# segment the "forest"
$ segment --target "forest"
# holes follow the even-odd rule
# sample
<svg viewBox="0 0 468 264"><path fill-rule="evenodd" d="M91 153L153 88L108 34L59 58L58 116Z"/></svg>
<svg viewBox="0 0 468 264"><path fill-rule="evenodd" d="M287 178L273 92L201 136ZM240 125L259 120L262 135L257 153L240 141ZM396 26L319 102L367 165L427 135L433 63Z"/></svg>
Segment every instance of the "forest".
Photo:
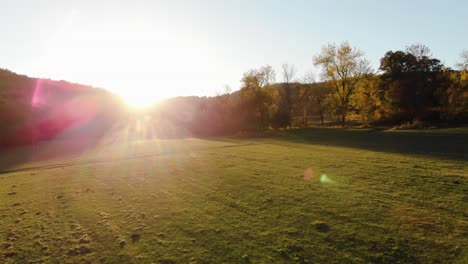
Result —
<svg viewBox="0 0 468 264"><path fill-rule="evenodd" d="M314 56L313 63L321 70L320 79L312 73L300 78L295 67L284 63L281 70L278 74L268 65L243 73L241 90L231 93L228 87L225 93L214 97L183 97L171 99L156 107L154 112L160 121L168 118L198 135L215 135L283 128L321 126L387 126L407 128L425 128L433 126L456 126L467 123L468 117L468 51L462 52L457 70L444 66L439 59L432 57L430 49L422 44L409 45L405 50L389 51L381 58L378 71L372 69L362 50L352 47L347 41L340 44L330 44L323 46L321 53ZM281 81L275 82L278 77Z"/></svg>

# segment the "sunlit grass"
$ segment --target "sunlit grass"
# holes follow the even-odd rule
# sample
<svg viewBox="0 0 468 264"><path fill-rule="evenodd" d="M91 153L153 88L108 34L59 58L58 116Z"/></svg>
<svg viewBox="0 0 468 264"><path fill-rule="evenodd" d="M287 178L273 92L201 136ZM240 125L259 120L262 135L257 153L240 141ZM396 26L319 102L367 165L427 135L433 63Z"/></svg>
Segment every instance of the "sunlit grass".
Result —
<svg viewBox="0 0 468 264"><path fill-rule="evenodd" d="M360 137L340 129L308 134L304 132L289 137L250 140L229 138L213 139L136 140L126 134L111 141L104 140L96 148L82 154L71 162L65 158L35 163L33 169L27 164L14 165L21 171L0 174L0 258L3 263L53 262L68 263L86 262L123 263L237 263L241 262L296 263L370 263L421 263L466 261L467 227L467 160L455 155L441 157L429 151L417 154L399 153L393 148L383 149L355 143L370 137L363 133ZM445 155L457 150L450 149L451 135L447 133ZM389 142L387 137L377 137L384 148ZM353 138L352 144L342 146L346 140L337 136Z"/></svg>

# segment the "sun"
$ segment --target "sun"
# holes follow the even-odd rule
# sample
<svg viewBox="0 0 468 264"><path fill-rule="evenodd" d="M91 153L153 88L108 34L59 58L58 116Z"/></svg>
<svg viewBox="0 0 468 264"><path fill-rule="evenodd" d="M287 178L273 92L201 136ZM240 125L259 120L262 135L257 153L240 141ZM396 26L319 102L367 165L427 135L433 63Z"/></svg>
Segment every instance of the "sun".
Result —
<svg viewBox="0 0 468 264"><path fill-rule="evenodd" d="M122 92L118 92L119 95L129 107L138 109L147 108L155 105L161 101L169 97L163 93L156 91L142 91L137 89L135 90L127 90Z"/></svg>

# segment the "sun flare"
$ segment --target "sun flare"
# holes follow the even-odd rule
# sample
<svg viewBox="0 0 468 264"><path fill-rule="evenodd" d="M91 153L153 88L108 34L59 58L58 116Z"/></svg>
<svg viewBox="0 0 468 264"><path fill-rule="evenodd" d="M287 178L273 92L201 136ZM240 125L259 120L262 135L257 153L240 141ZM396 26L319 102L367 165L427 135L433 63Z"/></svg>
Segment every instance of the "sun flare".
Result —
<svg viewBox="0 0 468 264"><path fill-rule="evenodd" d="M136 108L147 108L152 106L156 104L162 100L167 98L169 96L166 96L162 93L158 93L158 91L154 91L150 92L146 91L139 91L138 89L134 91L128 90L130 91L120 92L118 93L123 100L129 107Z"/></svg>

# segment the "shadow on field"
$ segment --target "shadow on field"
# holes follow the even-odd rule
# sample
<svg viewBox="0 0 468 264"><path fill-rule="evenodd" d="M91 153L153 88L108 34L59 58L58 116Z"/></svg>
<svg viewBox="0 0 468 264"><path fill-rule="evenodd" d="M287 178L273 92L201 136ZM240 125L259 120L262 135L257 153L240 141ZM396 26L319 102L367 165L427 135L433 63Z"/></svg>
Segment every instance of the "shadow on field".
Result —
<svg viewBox="0 0 468 264"><path fill-rule="evenodd" d="M78 137L80 138L68 139L56 139L42 142L32 145L13 147L10 148L0 154L0 174L8 172L15 171L17 166L21 166L23 164L41 162L58 159L62 162L76 157L84 153L95 146L99 142L99 138L95 137Z"/></svg>
<svg viewBox="0 0 468 264"><path fill-rule="evenodd" d="M464 129L438 130L405 130L357 129L311 128L313 129L300 129L288 131L281 139L293 142L311 144L328 145L364 149L373 151L422 155L443 158L462 160L468 160L468 130Z"/></svg>
<svg viewBox="0 0 468 264"><path fill-rule="evenodd" d="M398 130L364 129L311 128L291 130L282 133L264 134L254 137L250 136L242 138L249 140L248 146L256 139L274 138L280 140L295 143L312 144L329 146L346 147L383 152L425 156L468 161L468 129L436 130L412 130L402 131ZM80 156L99 145L106 147L118 143L157 138L164 139L181 139L190 137L183 133L178 134L172 133L163 133L159 131L148 138L125 128L117 128L116 132L103 134L99 133L90 133L87 127L84 132L73 131L72 136L66 136L32 145L15 147L0 152L0 174L17 170L22 164L33 163L57 159L62 163ZM228 147L247 145L239 143L239 138L200 137L206 140L228 142L237 144Z"/></svg>
<svg viewBox="0 0 468 264"><path fill-rule="evenodd" d="M64 130L53 138L32 143L32 144L13 145L4 149L0 149L0 174L16 170L15 168L24 164L31 163L35 163L57 159L61 161L67 160L77 157L93 148L102 141L107 130L101 125L97 125L93 123L89 123L84 125Z"/></svg>
<svg viewBox="0 0 468 264"><path fill-rule="evenodd" d="M136 120L127 120L109 125L102 126L101 124L91 123L65 130L51 138L28 144L14 145L4 148L0 144L0 174L31 168L31 163L35 163L33 168L35 168L41 163L39 167L60 167L60 165L68 165L76 159L86 155L93 151L106 151L106 149L115 145L124 144L131 144L135 142L157 139L166 140L192 138L192 135L185 129L172 125L168 121L163 124L159 123L157 127L153 124L144 122ZM54 159L54 166L49 163Z"/></svg>

